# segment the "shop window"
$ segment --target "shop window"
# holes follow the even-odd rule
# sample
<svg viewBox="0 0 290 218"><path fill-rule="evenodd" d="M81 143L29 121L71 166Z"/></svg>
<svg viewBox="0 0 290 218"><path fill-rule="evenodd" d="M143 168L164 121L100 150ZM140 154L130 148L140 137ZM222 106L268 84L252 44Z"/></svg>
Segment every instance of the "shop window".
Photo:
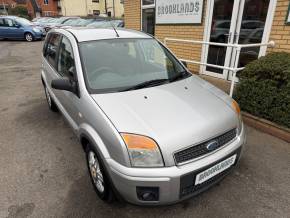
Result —
<svg viewBox="0 0 290 218"><path fill-rule="evenodd" d="M154 35L155 31L155 1L153 0L142 0L142 31L143 31L152 35Z"/></svg>
<svg viewBox="0 0 290 218"><path fill-rule="evenodd" d="M153 0L142 0L142 4L143 6L146 5L154 5L155 3L155 1Z"/></svg>

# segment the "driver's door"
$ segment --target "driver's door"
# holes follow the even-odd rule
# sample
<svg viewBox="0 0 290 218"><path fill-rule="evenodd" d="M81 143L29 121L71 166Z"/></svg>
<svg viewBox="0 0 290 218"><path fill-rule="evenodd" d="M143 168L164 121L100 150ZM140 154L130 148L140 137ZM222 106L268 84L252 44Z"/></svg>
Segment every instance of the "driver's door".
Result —
<svg viewBox="0 0 290 218"><path fill-rule="evenodd" d="M72 81L70 82L74 82L77 83L77 79L75 63L72 46L69 40L66 36L63 36L61 42L60 42L58 58L57 65L57 71L60 76L68 79ZM76 129L80 122L80 98L74 93L67 91L62 91L61 89L60 94L60 98L63 106L66 111L68 116L67 118L73 120L69 120L71 123L74 129Z"/></svg>

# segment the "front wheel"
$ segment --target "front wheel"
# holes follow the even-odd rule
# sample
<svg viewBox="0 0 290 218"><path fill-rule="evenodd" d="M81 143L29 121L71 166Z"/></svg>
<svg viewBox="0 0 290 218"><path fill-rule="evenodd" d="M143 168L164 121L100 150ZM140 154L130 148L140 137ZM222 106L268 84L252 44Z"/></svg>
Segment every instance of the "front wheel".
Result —
<svg viewBox="0 0 290 218"><path fill-rule="evenodd" d="M103 166L102 162L99 156L92 147L92 146L88 145L86 149L87 164L91 180L92 183L95 191L101 200L105 201L106 202L112 202L114 198L114 197L108 178Z"/></svg>
<svg viewBox="0 0 290 218"><path fill-rule="evenodd" d="M29 42L32 42L33 40L33 35L30 33L26 33L25 36L25 40Z"/></svg>

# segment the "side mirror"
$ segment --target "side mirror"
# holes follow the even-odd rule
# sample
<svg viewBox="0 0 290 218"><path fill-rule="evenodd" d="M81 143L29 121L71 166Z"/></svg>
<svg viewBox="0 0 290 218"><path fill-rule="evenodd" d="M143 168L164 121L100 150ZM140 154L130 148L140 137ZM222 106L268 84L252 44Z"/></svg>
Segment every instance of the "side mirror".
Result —
<svg viewBox="0 0 290 218"><path fill-rule="evenodd" d="M65 78L60 78L62 79L56 79L52 80L51 85L51 86L53 89L69 91L70 92L77 94L77 89L76 84L75 82L71 82L69 79Z"/></svg>
<svg viewBox="0 0 290 218"><path fill-rule="evenodd" d="M22 26L16 23L15 25L14 23L14 27L19 28Z"/></svg>
<svg viewBox="0 0 290 218"><path fill-rule="evenodd" d="M183 61L181 61L183 65L187 68L188 64L187 66L187 62Z"/></svg>

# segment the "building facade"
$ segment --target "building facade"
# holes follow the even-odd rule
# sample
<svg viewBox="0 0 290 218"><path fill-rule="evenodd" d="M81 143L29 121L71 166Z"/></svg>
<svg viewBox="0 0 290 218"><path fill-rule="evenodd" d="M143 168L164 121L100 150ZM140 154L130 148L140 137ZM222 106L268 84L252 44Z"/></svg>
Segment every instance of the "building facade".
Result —
<svg viewBox="0 0 290 218"><path fill-rule="evenodd" d="M290 29L289 0L125 0L124 5L125 13L125 23L126 27L147 32L153 35L162 41L166 38L206 41L221 43L231 43L246 44L265 43L274 40L276 44L275 48L260 47L250 48L242 48L238 64L241 68L251 61L272 51L283 51L290 52ZM172 41L167 44L170 49L181 59L193 60L204 63L226 67L233 67L236 56L236 52L235 48L228 47L177 42ZM232 75L231 71L223 69L214 68L210 66L203 66L192 64L188 64L191 71L224 79L231 79Z"/></svg>
<svg viewBox="0 0 290 218"><path fill-rule="evenodd" d="M76 0L60 0L60 4L62 13L65 16L81 16L96 15L107 14L108 16L115 17L122 17L124 13L123 1L121 0L82 0L84 1Z"/></svg>
<svg viewBox="0 0 290 218"><path fill-rule="evenodd" d="M26 1L28 12L30 17L41 17L39 16L47 17L51 17L58 16L61 14L59 8L59 0L28 0Z"/></svg>

